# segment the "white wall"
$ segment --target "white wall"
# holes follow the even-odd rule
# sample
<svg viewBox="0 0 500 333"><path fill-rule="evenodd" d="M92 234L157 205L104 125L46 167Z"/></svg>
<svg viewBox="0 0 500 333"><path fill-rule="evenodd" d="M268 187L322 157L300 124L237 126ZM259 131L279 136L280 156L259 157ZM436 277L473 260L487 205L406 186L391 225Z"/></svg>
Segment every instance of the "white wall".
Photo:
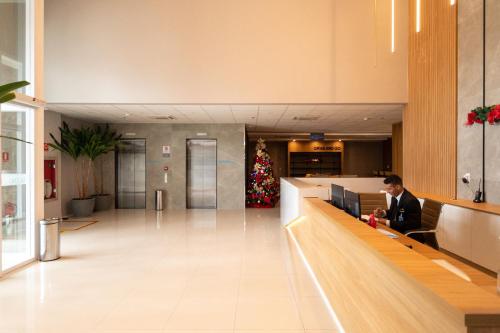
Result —
<svg viewBox="0 0 500 333"><path fill-rule="evenodd" d="M48 102L171 103L270 103L407 102L407 0L396 0L396 53L390 53L391 0L121 0L46 0L46 62L46 94Z"/></svg>

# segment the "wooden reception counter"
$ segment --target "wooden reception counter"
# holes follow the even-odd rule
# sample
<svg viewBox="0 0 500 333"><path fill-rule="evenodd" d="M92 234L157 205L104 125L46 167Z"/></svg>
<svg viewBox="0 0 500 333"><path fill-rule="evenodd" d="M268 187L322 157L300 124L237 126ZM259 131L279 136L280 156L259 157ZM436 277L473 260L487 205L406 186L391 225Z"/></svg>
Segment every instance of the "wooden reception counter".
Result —
<svg viewBox="0 0 500 333"><path fill-rule="evenodd" d="M475 203L471 200L457 199L451 199L441 196L426 193L411 191L415 196L419 198L426 198L441 202L444 204L452 205L455 206L469 209L481 212L493 214L500 215L500 205L496 204L484 203Z"/></svg>
<svg viewBox="0 0 500 333"><path fill-rule="evenodd" d="M459 267L458 274L452 272L456 262L445 255L428 247L418 248L418 244L414 243L414 250L407 247L409 239L401 235L396 239L392 239L318 198L305 198L302 216L287 225L288 230L309 263L340 322L346 332L500 332L500 298L495 291L495 279L470 267Z"/></svg>

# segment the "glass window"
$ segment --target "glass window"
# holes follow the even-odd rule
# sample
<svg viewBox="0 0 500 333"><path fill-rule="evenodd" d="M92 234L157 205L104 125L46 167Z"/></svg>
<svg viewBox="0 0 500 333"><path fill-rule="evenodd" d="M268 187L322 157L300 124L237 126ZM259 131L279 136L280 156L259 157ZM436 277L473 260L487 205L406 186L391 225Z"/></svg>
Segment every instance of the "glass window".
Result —
<svg viewBox="0 0 500 333"><path fill-rule="evenodd" d="M32 46L33 36L32 29L33 23L32 12L32 0L0 0L0 84L24 80L30 81L31 85L20 90L20 92L33 96L34 88L33 89L32 60Z"/></svg>
<svg viewBox="0 0 500 333"><path fill-rule="evenodd" d="M1 188L0 197L2 224L1 223L2 238L1 269L5 270L31 259L34 257L34 172L33 164L34 156L33 138L34 139L33 109L11 103L13 104L1 104L1 156Z"/></svg>

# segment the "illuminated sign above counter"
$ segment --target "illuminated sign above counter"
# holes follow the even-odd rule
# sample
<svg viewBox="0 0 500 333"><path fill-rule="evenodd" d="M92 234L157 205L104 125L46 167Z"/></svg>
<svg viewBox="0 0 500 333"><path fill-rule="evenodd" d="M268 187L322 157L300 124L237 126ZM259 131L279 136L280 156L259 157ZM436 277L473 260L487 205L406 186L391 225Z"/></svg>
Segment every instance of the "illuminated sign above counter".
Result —
<svg viewBox="0 0 500 333"><path fill-rule="evenodd" d="M344 148L344 142L335 140L337 141L297 141L288 143L288 149L289 153L292 152L343 152Z"/></svg>
<svg viewBox="0 0 500 333"><path fill-rule="evenodd" d="M314 146L313 149L315 151L342 151L342 147L340 146Z"/></svg>

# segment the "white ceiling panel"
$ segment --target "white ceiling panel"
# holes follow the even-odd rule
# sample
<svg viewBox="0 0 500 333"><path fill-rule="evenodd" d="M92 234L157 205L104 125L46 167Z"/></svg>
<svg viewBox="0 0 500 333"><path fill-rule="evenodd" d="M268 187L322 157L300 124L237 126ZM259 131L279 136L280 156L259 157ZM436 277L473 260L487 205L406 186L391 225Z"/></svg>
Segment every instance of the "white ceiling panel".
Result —
<svg viewBox="0 0 500 333"><path fill-rule="evenodd" d="M239 105L230 105L231 110L236 113L245 112L257 112L259 108L259 106L257 105L241 105L237 104Z"/></svg>
<svg viewBox="0 0 500 333"><path fill-rule="evenodd" d="M286 111L288 107L288 105L272 104L268 104L270 105L259 105L259 111L262 112L273 112Z"/></svg>
<svg viewBox="0 0 500 333"><path fill-rule="evenodd" d="M102 122L137 123L141 122L150 123L242 123L247 125L250 132L259 130L270 132L296 132L307 133L313 131L343 133L386 133L391 131L392 124L402 120L403 105L389 104L274 104L259 105L251 104L246 105L236 104L96 104L49 104L47 109L73 117ZM319 119L303 120L293 120L297 117L316 117ZM156 118L172 116L173 120Z"/></svg>
<svg viewBox="0 0 500 333"><path fill-rule="evenodd" d="M201 105L173 105L174 109L183 112L204 112Z"/></svg>
<svg viewBox="0 0 500 333"><path fill-rule="evenodd" d="M208 115L214 122L225 123L235 123L235 119L231 110L229 108L226 110L205 110Z"/></svg>
<svg viewBox="0 0 500 333"><path fill-rule="evenodd" d="M310 105L289 105L287 109L286 108L287 113L290 112L308 113L315 109L316 105L312 105L308 104Z"/></svg>
<svg viewBox="0 0 500 333"><path fill-rule="evenodd" d="M146 110L147 110L144 105L140 104L114 104L113 106L117 108L118 110L126 112L142 112Z"/></svg>
<svg viewBox="0 0 500 333"><path fill-rule="evenodd" d="M145 107L145 108L152 111L162 112L175 111L175 110L174 106L170 105L160 104L148 104L143 106Z"/></svg>
<svg viewBox="0 0 500 333"><path fill-rule="evenodd" d="M226 111L231 111L231 109L230 105L224 104L220 104L222 105L202 105L201 108L206 111L216 112L219 111L223 112Z"/></svg>
<svg viewBox="0 0 500 333"><path fill-rule="evenodd" d="M85 107L90 110L93 110L101 112L115 112L119 109L113 105L101 104L86 104Z"/></svg>

